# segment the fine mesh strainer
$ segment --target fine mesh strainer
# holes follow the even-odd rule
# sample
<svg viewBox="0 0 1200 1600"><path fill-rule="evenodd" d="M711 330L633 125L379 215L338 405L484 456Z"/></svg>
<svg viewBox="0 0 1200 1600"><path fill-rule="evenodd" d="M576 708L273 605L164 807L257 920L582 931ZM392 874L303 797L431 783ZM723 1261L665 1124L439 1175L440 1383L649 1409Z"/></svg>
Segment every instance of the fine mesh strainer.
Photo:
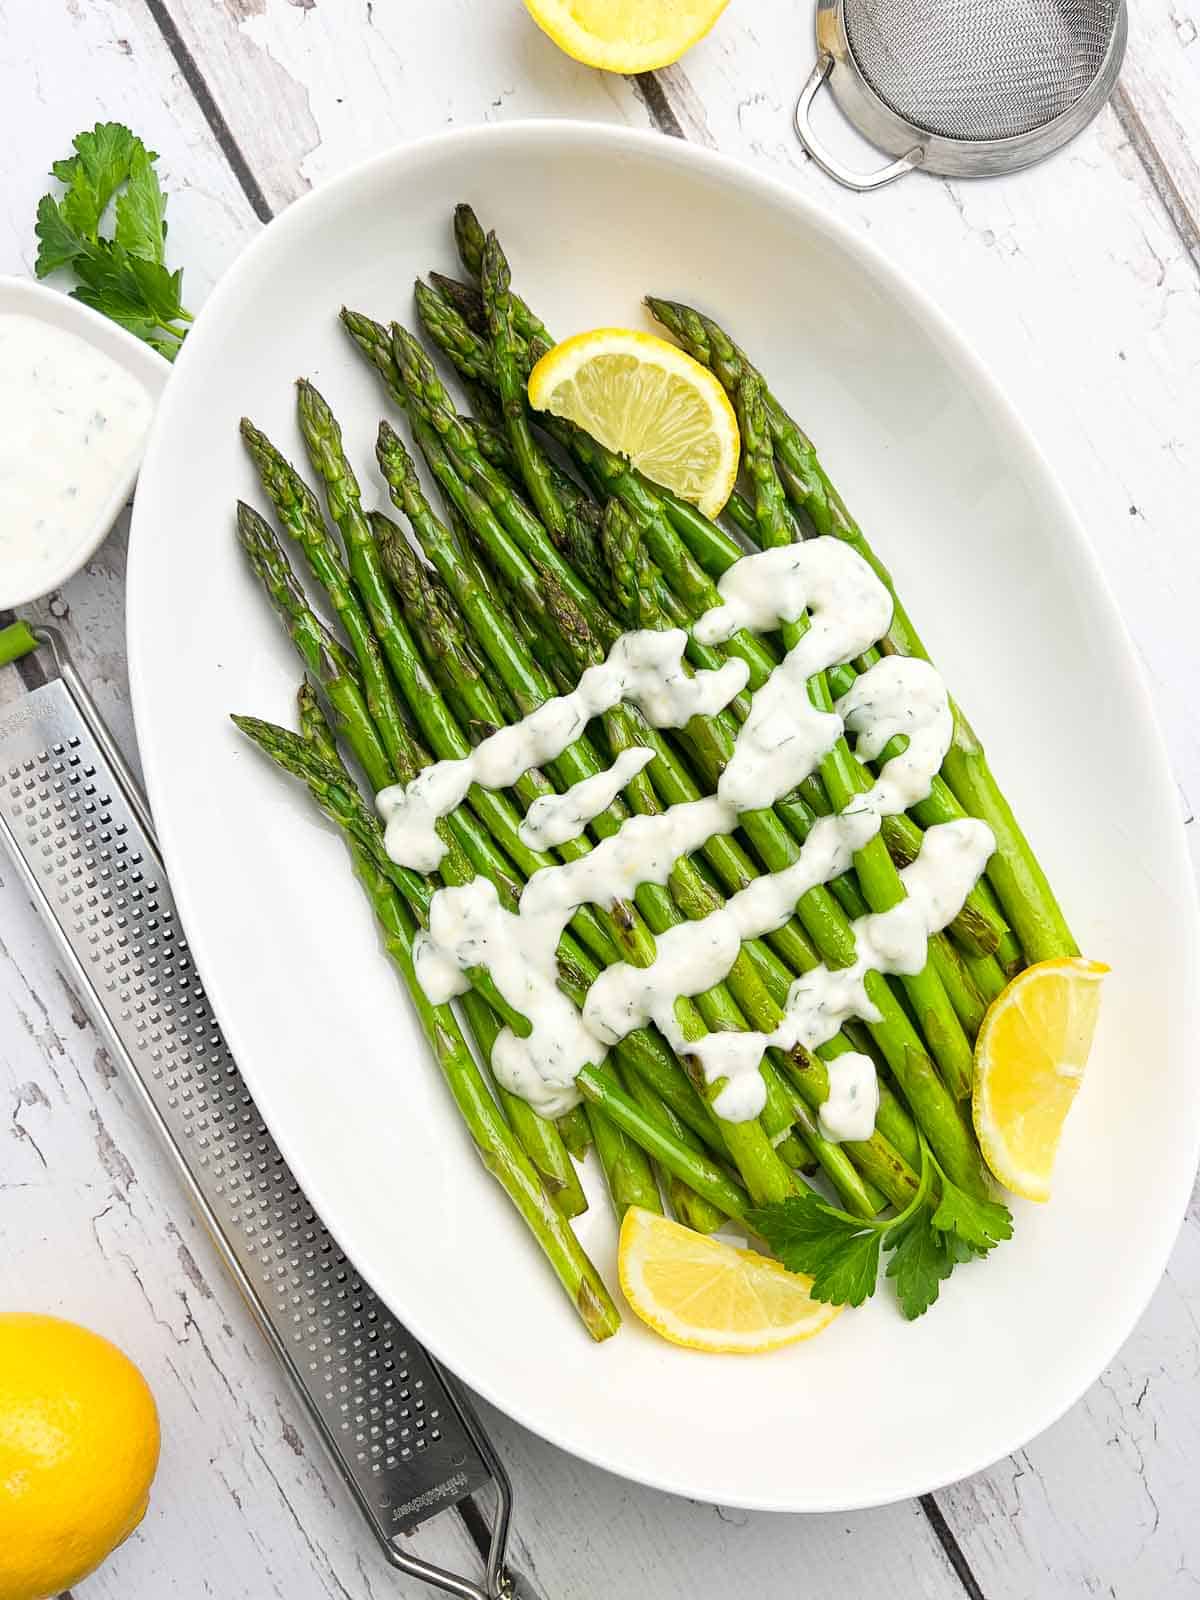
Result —
<svg viewBox="0 0 1200 1600"><path fill-rule="evenodd" d="M1005 174L1038 161L1066 143L1086 126L1114 89L1125 48L1127 25L1125 0L818 0L816 23L818 60L796 106L796 132L813 158L832 178L859 191L874 189L916 168L943 175L969 177ZM811 124L811 105L826 79L843 114L872 144L897 159L877 171L862 174L846 167L819 139Z"/></svg>

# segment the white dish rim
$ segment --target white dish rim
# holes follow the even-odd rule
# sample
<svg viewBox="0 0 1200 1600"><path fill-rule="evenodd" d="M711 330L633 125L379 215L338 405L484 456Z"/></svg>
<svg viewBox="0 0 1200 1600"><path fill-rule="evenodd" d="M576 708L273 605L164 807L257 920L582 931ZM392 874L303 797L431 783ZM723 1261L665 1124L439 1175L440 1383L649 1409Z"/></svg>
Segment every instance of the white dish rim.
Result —
<svg viewBox="0 0 1200 1600"><path fill-rule="evenodd" d="M220 306L235 294L240 267L268 246L273 249L299 229L309 211L331 203L343 190L382 174L397 162L418 163L426 152L500 141L596 139L610 143L613 153L650 151L668 165L702 169L738 184L820 230L882 277L915 320L937 336L1021 437L1064 524L1072 532L1076 556L1086 562L1098 598L1129 648L1122 670L1134 685L1166 775L1172 771L1147 679L1109 583L1077 515L1039 445L997 378L925 289L887 258L882 250L807 195L733 157L651 132L587 120L546 118L456 128L395 145L346 170L290 205L253 240L214 290L205 309ZM1145 1252L1130 1310L1107 1357L1086 1367L1056 1411L1031 1435L1019 1429L982 1460L974 1454L952 1463L933 1480L862 1499L809 1497L801 1507L788 1498L740 1497L724 1483L710 1487L636 1472L559 1435L544 1419L528 1416L521 1404L464 1374L462 1378L499 1409L560 1448L603 1469L663 1491L754 1510L800 1513L846 1512L891 1504L945 1488L1020 1449L1060 1419L1089 1389L1130 1336L1158 1284L1185 1217L1200 1153L1200 1098L1191 1106L1190 1154L1179 1165L1168 1200L1159 1200L1155 1248ZM144 682L150 669L133 630L140 569L132 557L142 537L136 505L131 537L128 654L134 722L140 728L145 712ZM1188 922L1195 950L1198 904L1195 879L1180 826L1173 835L1178 875L1187 883ZM327 1218L338 1210L320 1184L310 1184L282 1138L282 1151L318 1212ZM177 891L175 898L206 987L204 941L189 915L187 891ZM149 741L142 757L152 809L164 785ZM169 392L152 426L145 454L152 455L172 416ZM441 1359L447 1359L423 1333L419 1308L401 1313L406 1326ZM165 807L159 840L169 872L175 849ZM1194 1021L1200 1011L1195 981L1181 1002ZM368 1282L379 1281L369 1260L351 1257ZM236 1058L237 1025L221 1018ZM176 365L183 368L190 359L186 341Z"/></svg>

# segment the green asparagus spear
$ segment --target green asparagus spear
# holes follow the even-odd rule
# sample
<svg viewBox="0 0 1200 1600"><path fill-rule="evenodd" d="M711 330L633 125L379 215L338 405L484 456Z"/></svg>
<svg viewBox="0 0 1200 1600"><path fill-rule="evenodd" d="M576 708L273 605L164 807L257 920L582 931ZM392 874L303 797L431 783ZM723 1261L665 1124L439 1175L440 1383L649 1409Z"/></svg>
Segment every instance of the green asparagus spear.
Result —
<svg viewBox="0 0 1200 1600"><path fill-rule="evenodd" d="M380 461L384 474L398 495L398 502L411 518L430 558L444 563L444 575L453 588L456 581L453 557L422 499L406 451L387 427L381 430ZM710 1026L745 1026L736 1010L731 1011L726 1000L712 993L697 999L701 1009L716 1007L706 1013ZM485 643L498 623L460 576L457 585L465 606L474 608L485 626L481 628L481 642ZM697 898L687 903L696 915L705 915L715 904L706 886L694 879L687 884L688 892ZM777 1024L780 1014L763 995L758 995L755 1022L768 1030ZM478 499L464 501L479 529L495 529L496 525ZM644 908L656 931L672 924L670 908L658 904ZM806 1083L815 1089L823 1076L823 1068L809 1061ZM542 591L552 612L554 607L553 588L542 574ZM587 626L575 615L571 627L582 639ZM511 657L504 652L498 652L495 659L500 671ZM768 1068L768 1088L772 1086L772 1074ZM748 986L737 991L744 996L749 992ZM515 564L518 558L510 554L509 559ZM504 650L511 651L511 643L507 643Z"/></svg>
<svg viewBox="0 0 1200 1600"><path fill-rule="evenodd" d="M643 1150L596 1105L592 1104L585 1109L594 1144L605 1178L618 1226L632 1205L661 1214L662 1203L649 1160Z"/></svg>
<svg viewBox="0 0 1200 1600"><path fill-rule="evenodd" d="M277 764L305 781L318 806L363 852L384 879L401 891L418 923L426 920L434 889L429 880L391 863L383 848L381 831L341 769L333 769L300 737L257 718L237 716L232 720ZM598 1105L651 1156L732 1217L743 1216L747 1196L712 1163L676 1141L664 1121L650 1117L624 1094L606 1065L583 1067L576 1083L586 1099ZM506 1003L484 968L469 968L466 975L475 989L514 1027L522 1021L506 1014ZM561 984L576 1004L581 1004L596 971L581 953L574 976L564 971ZM636 1067L641 1043L631 1034L618 1053Z"/></svg>
<svg viewBox="0 0 1200 1600"><path fill-rule="evenodd" d="M868 980L874 1002L885 1012L879 1035L887 1039L891 1066L899 1076L919 1121L923 1115L931 1124L926 1130L935 1149L963 1187L979 1192L983 1188L982 1167L973 1139L944 1088L920 1040L883 979L873 974ZM811 936L838 965L854 959L848 925L828 890L811 890L799 909ZM419 346L400 329L394 329L394 354L411 403L418 398L437 408L447 437L454 434L435 379ZM716 600L710 580L686 556L668 526L660 528L660 551L673 561L681 578L668 574L679 593L698 613ZM795 860L796 845L787 841L786 830L767 813L752 813L741 818L768 870L775 872ZM612 483L628 486L629 469L574 430L567 430L567 437L578 445L585 467L598 466L609 473ZM535 518L511 514L506 530L516 529L528 539L540 558L557 573L556 552ZM710 742L718 725L710 720L704 731L711 739L704 749L692 749L708 762L704 776L713 783L731 752L732 740L727 734L723 746ZM659 792L668 803L697 796L678 782L679 775L656 761L650 770L657 785L664 774L676 784L673 792ZM641 521L665 522L654 502L641 508ZM586 601L595 602L576 578L572 600L583 590ZM467 462L478 477L485 479L476 462ZM686 733L694 735L700 719L694 719ZM639 518L637 492L630 510ZM497 497L497 484L488 485L493 498ZM620 496L630 506L627 486Z"/></svg>
<svg viewBox="0 0 1200 1600"><path fill-rule="evenodd" d="M496 615L488 599L457 562L451 539L432 512L421 490L411 458L393 429L382 423L376 453L397 507L405 513L429 559L437 566L499 672L506 678L524 712L548 698L543 681L532 671L530 661ZM723 1125L723 1136L752 1192L765 1188L782 1195L793 1191L792 1177L756 1123ZM712 1024L737 1028L745 1023L722 987L697 999L696 1006L681 1000L676 1010L682 1026L696 1039L708 1031L699 1006L708 1008ZM669 896L648 884L635 897L643 916L669 927L677 915ZM583 749L577 742L557 762L569 782L595 774L599 765L585 763ZM612 808L593 822L595 827L615 832L624 820L624 813ZM697 1085L706 1099L714 1099L721 1085Z"/></svg>
<svg viewBox="0 0 1200 1600"><path fill-rule="evenodd" d="M997 849L987 873L1030 962L1079 953L1044 871L1021 830L988 765L983 748L961 709L954 703L955 735L942 774L965 810L989 823L997 840ZM823 471L812 444L769 392L766 396L768 419L789 496L817 531L841 537L869 563L893 596L895 609L887 643L891 650L928 659L928 652L897 595L893 580ZM650 298L649 307L695 358L710 366L728 389L752 364L715 323L679 303Z"/></svg>
<svg viewBox="0 0 1200 1600"><path fill-rule="evenodd" d="M486 1168L504 1189L550 1263L592 1337L600 1341L616 1332L621 1320L606 1287L578 1243L568 1223L549 1200L530 1161L517 1144L489 1094L450 1006L431 1006L415 976L411 953L416 924L393 885L353 833L347 835L357 875L375 913L387 953L401 976L436 1061ZM294 768L282 755L286 745L271 735L285 733L250 719L235 719L265 752L290 772ZM331 782L349 784L349 778L330 767Z"/></svg>

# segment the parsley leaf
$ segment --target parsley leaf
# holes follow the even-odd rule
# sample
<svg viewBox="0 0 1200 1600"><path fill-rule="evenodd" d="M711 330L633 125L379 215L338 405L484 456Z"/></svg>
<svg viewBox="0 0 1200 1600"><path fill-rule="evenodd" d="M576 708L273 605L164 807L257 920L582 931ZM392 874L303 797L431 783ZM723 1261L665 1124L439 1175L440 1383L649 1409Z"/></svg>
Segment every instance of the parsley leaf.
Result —
<svg viewBox="0 0 1200 1600"><path fill-rule="evenodd" d="M888 1238L889 1244L894 1244L885 1275L893 1281L902 1312L906 1319L912 1320L923 1314L937 1299L941 1282L948 1278L956 1262L956 1254L948 1243L948 1237L934 1226L930 1207L925 1203L901 1229L893 1229Z"/></svg>
<svg viewBox="0 0 1200 1600"><path fill-rule="evenodd" d="M787 1269L813 1277L812 1296L821 1302L859 1306L874 1292L878 1271L883 1230L873 1221L855 1218L825 1202L814 1190L750 1212L746 1221L763 1236Z"/></svg>
<svg viewBox="0 0 1200 1600"><path fill-rule="evenodd" d="M161 265L164 255L166 198L160 187L151 156L139 142L129 167L128 184L116 202L114 240L134 256Z"/></svg>
<svg viewBox="0 0 1200 1600"><path fill-rule="evenodd" d="M52 164L52 173L66 188L59 200L49 193L39 201L35 231L40 244L35 269L38 278L68 267L79 281L73 297L115 321L173 360L191 317L182 304L181 271L171 272L164 266L166 201L153 166L158 156L121 123L105 123L75 136L73 155ZM106 212L115 195L112 237L99 232Z"/></svg>
<svg viewBox="0 0 1200 1600"><path fill-rule="evenodd" d="M955 1235L973 1254L985 1254L998 1243L1012 1237L1012 1217L1007 1207L998 1202L973 1197L942 1177L941 1197L933 1217L933 1225L941 1231Z"/></svg>
<svg viewBox="0 0 1200 1600"><path fill-rule="evenodd" d="M762 1235L787 1270L812 1276L812 1297L823 1302L859 1306L874 1292L882 1251L889 1251L886 1276L894 1286L903 1316L910 1320L920 1317L937 1299L942 1285L956 1266L984 1254L1012 1233L1011 1215L1003 1204L973 1197L950 1182L922 1136L920 1178L907 1206L893 1219L861 1219L837 1208L812 1191L748 1213L748 1224Z"/></svg>
<svg viewBox="0 0 1200 1600"><path fill-rule="evenodd" d="M104 212L116 191L129 177L134 155L139 152L153 159L136 136L120 123L98 123L93 130L80 132L73 141L75 155L52 164L51 172L68 190L62 202L64 215L69 224L86 237L96 240Z"/></svg>
<svg viewBox="0 0 1200 1600"><path fill-rule="evenodd" d="M40 245L35 268L36 276L41 277L68 265L88 246L86 238L73 229L64 216L61 207L49 193L39 200L35 230Z"/></svg>
<svg viewBox="0 0 1200 1600"><path fill-rule="evenodd" d="M923 1144L921 1204L907 1217L895 1223L884 1242L891 1251L886 1274L893 1282L903 1314L910 1320L922 1315L938 1297L941 1283L949 1277L955 1266L987 1253L995 1244L1012 1236L1011 1213L1000 1203L971 1196L948 1180L935 1157ZM929 1197L935 1170L941 1187L935 1204Z"/></svg>

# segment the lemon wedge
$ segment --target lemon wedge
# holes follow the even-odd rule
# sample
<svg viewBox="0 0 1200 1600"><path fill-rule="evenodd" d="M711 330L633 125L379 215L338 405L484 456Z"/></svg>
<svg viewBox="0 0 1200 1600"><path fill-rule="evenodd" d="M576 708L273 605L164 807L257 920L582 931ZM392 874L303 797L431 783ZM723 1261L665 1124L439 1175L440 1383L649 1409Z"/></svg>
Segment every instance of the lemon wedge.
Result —
<svg viewBox="0 0 1200 1600"><path fill-rule="evenodd" d="M1088 1058L1099 1011L1101 981L1109 969L1102 963L1075 957L1045 961L1020 972L990 1006L976 1041L972 1116L985 1160L997 1179L1011 1191L1034 1201L1049 1199L1051 1177L1064 1122L1077 1093Z"/></svg>
<svg viewBox="0 0 1200 1600"><path fill-rule="evenodd" d="M746 1354L772 1350L819 1334L843 1308L817 1302L810 1297L811 1279L787 1271L780 1263L746 1249L740 1249L692 1231L678 1223L635 1206L626 1213L620 1233L618 1265L621 1288L631 1308L641 1320L670 1342L700 1351Z"/></svg>
<svg viewBox="0 0 1200 1600"><path fill-rule="evenodd" d="M528 390L531 407L575 422L611 450L624 454L652 481L673 491L713 518L721 511L733 490L738 472L740 441L737 419L724 390L713 374L680 349L646 332L604 328L579 334L555 346L538 361L530 376Z"/></svg>
<svg viewBox="0 0 1200 1600"><path fill-rule="evenodd" d="M631 75L660 68L675 62L713 27L729 0L526 0L527 9L544 32L567 54L589 66Z"/></svg>

